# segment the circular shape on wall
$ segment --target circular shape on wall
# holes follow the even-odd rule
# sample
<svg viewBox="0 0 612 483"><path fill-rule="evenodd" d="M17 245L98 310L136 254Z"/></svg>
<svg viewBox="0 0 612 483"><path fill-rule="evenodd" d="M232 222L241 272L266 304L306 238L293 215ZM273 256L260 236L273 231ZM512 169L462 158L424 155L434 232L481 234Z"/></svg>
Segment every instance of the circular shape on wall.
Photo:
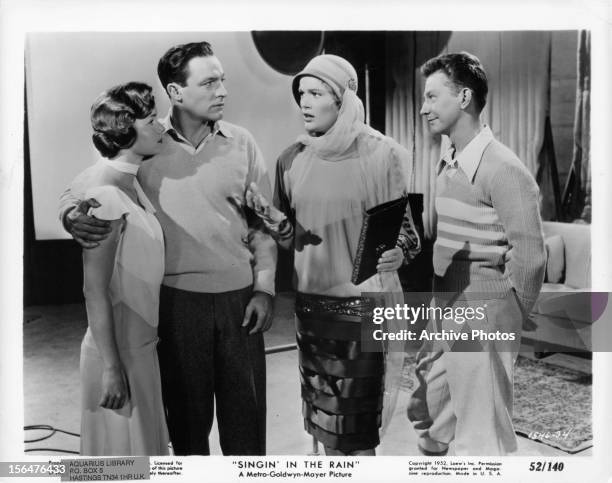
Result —
<svg viewBox="0 0 612 483"><path fill-rule="evenodd" d="M320 31L252 31L253 40L257 50L266 63L275 70L283 74L290 75L294 75L301 71L310 59L322 52L324 41L324 32Z"/></svg>

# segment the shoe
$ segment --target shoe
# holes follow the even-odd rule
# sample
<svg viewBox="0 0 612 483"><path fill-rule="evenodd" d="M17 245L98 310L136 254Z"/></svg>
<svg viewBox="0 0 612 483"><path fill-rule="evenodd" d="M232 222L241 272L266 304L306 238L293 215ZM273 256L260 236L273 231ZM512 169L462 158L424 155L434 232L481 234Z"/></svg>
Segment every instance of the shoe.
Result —
<svg viewBox="0 0 612 483"><path fill-rule="evenodd" d="M448 448L444 449L443 451L439 451L439 452L427 450L423 448L419 445L417 443L418 450L425 456L434 456L432 457L439 456L443 456L447 455L448 452Z"/></svg>

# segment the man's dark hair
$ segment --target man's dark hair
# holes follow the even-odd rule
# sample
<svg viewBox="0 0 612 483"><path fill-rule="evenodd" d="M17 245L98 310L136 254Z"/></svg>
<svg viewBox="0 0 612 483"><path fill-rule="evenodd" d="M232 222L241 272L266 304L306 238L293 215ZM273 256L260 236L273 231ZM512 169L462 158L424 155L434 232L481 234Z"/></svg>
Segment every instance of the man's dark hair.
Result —
<svg viewBox="0 0 612 483"><path fill-rule="evenodd" d="M171 48L160 58L157 70L160 81L165 91L169 83L177 83L183 87L189 74L186 66L192 58L201 57L214 56L210 43L204 42L189 43L175 46Z"/></svg>
<svg viewBox="0 0 612 483"><path fill-rule="evenodd" d="M475 56L466 52L456 53L444 54L428 60L421 68L421 72L426 78L439 71L447 75L453 84L458 88L469 88L473 93L473 97L478 112L481 112L485 105L488 91L488 83L485 71L479 59Z"/></svg>

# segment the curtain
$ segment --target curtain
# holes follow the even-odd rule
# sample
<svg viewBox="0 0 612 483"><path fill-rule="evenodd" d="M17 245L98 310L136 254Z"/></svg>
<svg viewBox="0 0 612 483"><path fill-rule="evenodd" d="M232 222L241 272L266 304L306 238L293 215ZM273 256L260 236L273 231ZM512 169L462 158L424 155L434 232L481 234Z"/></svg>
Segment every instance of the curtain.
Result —
<svg viewBox="0 0 612 483"><path fill-rule="evenodd" d="M591 181L590 158L590 31L579 31L578 36L577 77L576 102L574 125L574 141L572 163L564 195L564 213L568 221L575 220L591 223Z"/></svg>
<svg viewBox="0 0 612 483"><path fill-rule="evenodd" d="M433 205L435 173L435 165L448 140L430 134L425 122L419 114L424 82L418 68L428 59L441 53L467 51L477 56L484 65L489 81L489 97L482 116L483 121L489 124L495 136L516 153L535 177L539 167L538 156L542 147L545 123L549 108L549 90L550 80L549 67L551 36L550 32L411 32L389 33L387 46L388 74L386 131L390 135L414 153L415 165L414 190L424 194L425 211L424 218L425 238L435 238L435 214Z"/></svg>
<svg viewBox="0 0 612 483"><path fill-rule="evenodd" d="M442 51L451 33L437 32L391 32L387 38L387 90L386 113L386 133L413 153L414 167L412 184L409 188L413 192L423 193L424 201L423 220L425 239L433 239L435 232L435 213L433 209L434 197L433 184L435 165L440 156L440 139L430 136L426 123L418 113L421 103L424 81L418 69L429 58L436 56Z"/></svg>

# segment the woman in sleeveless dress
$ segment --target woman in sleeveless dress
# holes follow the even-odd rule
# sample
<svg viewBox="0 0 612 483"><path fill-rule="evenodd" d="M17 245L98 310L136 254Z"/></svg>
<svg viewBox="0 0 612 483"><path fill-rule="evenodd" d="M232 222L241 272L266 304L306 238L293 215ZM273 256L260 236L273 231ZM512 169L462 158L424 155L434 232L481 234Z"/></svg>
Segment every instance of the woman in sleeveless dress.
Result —
<svg viewBox="0 0 612 483"><path fill-rule="evenodd" d="M81 454L101 456L116 455L168 455L168 437L161 396L161 386L156 349L158 316L159 291L164 271L164 247L162 230L154 214L154 209L136 179L138 168L145 158L160 152L164 131L156 119L155 105L151 87L145 84L133 82L109 89L96 100L91 109L94 144L102 156L98 162L79 175L74 182L86 193L86 199L96 199L99 206L90 210L91 216L111 222L111 234L96 247L83 250L84 284L88 322L88 328L81 346Z"/></svg>
<svg viewBox="0 0 612 483"><path fill-rule="evenodd" d="M396 369L401 366L402 354L388 354L386 360L381 352L361 352L361 321L367 308L361 292L385 292L391 298L384 303L398 303L402 292L396 270L419 252L420 244L408 209L396 248L383 252L377 266L378 273L358 286L350 282L359 240L364 210L406 195L412 172L412 160L408 152L396 142L364 124L364 108L357 94L357 74L349 61L334 55L320 55L311 60L293 80L293 94L302 112L306 133L282 153L277 163L274 207L252 186L247 201L276 236L281 246L293 249L297 293L295 310L305 430L323 444L327 455L374 455L383 418L383 403L397 386L399 371L395 371L392 380L389 361L395 360Z"/></svg>

